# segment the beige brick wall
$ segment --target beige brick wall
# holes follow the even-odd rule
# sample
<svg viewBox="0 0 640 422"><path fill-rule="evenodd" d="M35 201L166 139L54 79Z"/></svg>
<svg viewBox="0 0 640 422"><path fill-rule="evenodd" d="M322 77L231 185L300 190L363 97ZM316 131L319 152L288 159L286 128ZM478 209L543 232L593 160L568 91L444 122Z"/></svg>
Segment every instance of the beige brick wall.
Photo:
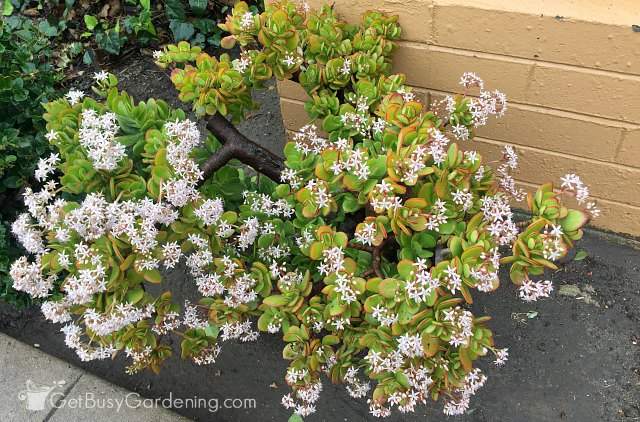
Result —
<svg viewBox="0 0 640 422"><path fill-rule="evenodd" d="M408 82L426 103L460 89L458 79L465 70L475 72L483 78L487 87L499 89L508 95L510 106L506 116L479 130L475 146L488 160L495 159L504 143L514 144L522 157L518 180L525 189L533 189L536 183L553 180L570 171L581 175L601 205L603 216L593 222L595 226L640 237L640 29L633 25L640 25L640 0L335 0L335 8L346 20L356 22L364 10L375 9L399 15L404 34L394 57L395 71L406 74ZM296 83L284 82L278 85L285 127L294 131L309 121L302 107L307 95ZM310 4L316 8L325 2L319 0L310 0Z"/></svg>

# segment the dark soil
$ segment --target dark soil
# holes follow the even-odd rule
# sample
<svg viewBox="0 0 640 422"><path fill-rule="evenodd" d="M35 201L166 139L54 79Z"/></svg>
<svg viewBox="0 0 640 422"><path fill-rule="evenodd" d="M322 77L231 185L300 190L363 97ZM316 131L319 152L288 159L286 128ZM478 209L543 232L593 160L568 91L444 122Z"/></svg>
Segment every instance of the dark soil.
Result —
<svg viewBox="0 0 640 422"><path fill-rule="evenodd" d="M640 419L640 252L624 242L597 232L589 232L578 246L590 254L583 261L571 261L552 276L556 289L552 298L531 304L521 302L514 287L503 276L504 286L494 294L476 295L475 314L492 315L490 323L499 346L509 348L511 358L504 368L483 366L490 380L473 400L468 415L454 419L463 422L514 421L635 421ZM19 311L5 304L0 306L0 330L28 344L38 343L42 350L70 362L112 382L150 397L210 398L251 398L256 400L258 408L241 410L220 409L216 414L204 409L177 409L180 413L198 420L221 421L285 421L290 414L278 402L289 391L283 380L287 364L281 357L282 340L274 335L262 335L258 342L240 344L226 343L217 364L207 367L199 367L175 357L167 361L160 375L145 373L129 376L124 373L125 361L81 363L63 343L63 336L33 308ZM168 77L147 58L141 57L130 65L112 69L122 81L122 87L139 100L151 97L166 99L172 106L179 106ZM241 127L246 135L263 143L275 152L281 151L284 135L275 89L270 88L257 95L264 106ZM333 386L326 380L317 413L307 421L361 421L370 419L365 401L350 399L342 386ZM173 290L177 300L195 297L195 284L180 269L167 274L167 288ZM441 412L441 404L430 404L410 417L397 414L386 420L397 421L448 420Z"/></svg>

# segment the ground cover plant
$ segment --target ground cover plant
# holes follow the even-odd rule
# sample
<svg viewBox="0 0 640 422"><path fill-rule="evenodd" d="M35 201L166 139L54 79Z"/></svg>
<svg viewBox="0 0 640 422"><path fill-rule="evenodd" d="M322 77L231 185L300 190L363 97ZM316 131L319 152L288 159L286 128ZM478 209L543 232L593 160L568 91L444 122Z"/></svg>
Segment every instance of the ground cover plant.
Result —
<svg viewBox="0 0 640 422"><path fill-rule="evenodd" d="M52 0L3 0L3 15L8 16L26 16L35 19L40 28L50 37L54 38L59 50L59 56L63 61L75 62L81 57L84 64L89 64L97 60L102 61L109 56L118 56L133 47L144 47L160 43L173 42L186 40L196 45L219 47L222 31L217 24L224 19L234 1L180 0L152 1L148 0L111 0L105 1L71 0L62 1ZM255 13L263 6L260 1L251 4L251 10Z"/></svg>
<svg viewBox="0 0 640 422"><path fill-rule="evenodd" d="M526 195L511 176L519 161L514 148L506 147L503 159L491 167L473 148L473 130L507 111L505 94L486 88L478 76L467 72L460 79L465 95L449 96L428 108L417 99L401 75L391 73L392 51L401 31L396 18L371 10L356 26L340 20L329 5L316 12L302 4L284 1L268 5L263 13L253 14L246 3L238 2L222 27L228 33L221 45L242 48L239 58L213 57L185 41L156 52L157 63L168 70L181 100L192 104L195 114L208 122L205 134L182 112L154 99L137 103L117 88L117 78L105 72L95 74L94 98L75 90L46 105L47 137L56 152L40 160L35 175L42 185L39 191L27 190L24 197L29 212L20 215L11 229L31 255L17 259L10 268L15 288L43 300L42 311L47 319L61 324L66 342L82 360L105 359L124 354L130 361L129 372L159 368L170 355L169 334L181 337L181 355L199 365L214 363L225 340L256 341L262 332L281 335L285 343L282 354L290 363L284 378L293 391L281 400L297 420L315 411L325 378L344 385L352 398L366 397L373 416L389 416L392 411L411 412L429 399L442 400L445 414L461 414L488 378L474 363L488 355L500 366L508 359L508 350L494 343L488 315L473 315L468 308L475 294L486 294L499 287L498 268L505 264L522 300L530 301L549 296L553 288L545 276L582 236L582 227L599 211L579 177L568 173L556 189L551 182ZM310 96L305 105L311 123L292 136L284 151L284 161L241 135L233 125L255 107L250 92L272 78L297 80ZM175 304L169 290L154 296L147 286L163 283L162 270L185 264L202 298L198 303ZM510 201L525 201L531 216L523 225L514 221ZM563 200L569 195L579 205L571 209Z"/></svg>

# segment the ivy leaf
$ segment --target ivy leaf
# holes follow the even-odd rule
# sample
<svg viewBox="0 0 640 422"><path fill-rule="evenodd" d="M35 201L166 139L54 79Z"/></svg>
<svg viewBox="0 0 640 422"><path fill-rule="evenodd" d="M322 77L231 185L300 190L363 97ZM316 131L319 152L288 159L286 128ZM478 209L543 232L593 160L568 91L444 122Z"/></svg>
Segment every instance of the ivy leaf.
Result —
<svg viewBox="0 0 640 422"><path fill-rule="evenodd" d="M189 0L189 4L194 14L199 15L203 15L206 10L208 2L207 0Z"/></svg>
<svg viewBox="0 0 640 422"><path fill-rule="evenodd" d="M120 49L124 40L120 36L115 30L111 30L107 32L101 32L96 35L96 41L99 47L107 52L111 54L117 55L120 53Z"/></svg>
<svg viewBox="0 0 640 422"><path fill-rule="evenodd" d="M53 37L57 35L58 33L58 29L54 26L53 26L47 21L46 20L42 20L38 25L38 30L39 28L40 32L49 37Z"/></svg>
<svg viewBox="0 0 640 422"><path fill-rule="evenodd" d="M165 3L165 13L170 20L186 21L186 13L183 5L181 0L167 0Z"/></svg>
<svg viewBox="0 0 640 422"><path fill-rule="evenodd" d="M92 63L93 63L94 59L93 54L94 54L92 50L86 50L83 55L83 60L82 58L83 63L88 65Z"/></svg>
<svg viewBox="0 0 640 422"><path fill-rule="evenodd" d="M195 32L195 28L191 23L185 22L181 22L177 20L171 20L170 25L169 25L172 32L175 41L182 41L191 39Z"/></svg>

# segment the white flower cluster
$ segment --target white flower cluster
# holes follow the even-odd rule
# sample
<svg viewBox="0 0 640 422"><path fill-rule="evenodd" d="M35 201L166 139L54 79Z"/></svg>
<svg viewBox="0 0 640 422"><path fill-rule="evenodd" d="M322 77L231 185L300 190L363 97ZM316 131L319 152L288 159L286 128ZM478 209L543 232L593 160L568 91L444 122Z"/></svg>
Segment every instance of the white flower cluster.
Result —
<svg viewBox="0 0 640 422"><path fill-rule="evenodd" d="M542 234L543 240L543 255L545 259L554 261L563 256L567 251L566 246L562 240L563 232L562 227L558 225L552 225L551 230L549 230L547 226Z"/></svg>
<svg viewBox="0 0 640 422"><path fill-rule="evenodd" d="M233 60L232 65L234 69L235 70L243 74L245 73L247 69L251 66L252 62L251 56L246 52L242 52L240 56L240 58Z"/></svg>
<svg viewBox="0 0 640 422"><path fill-rule="evenodd" d="M601 212L594 200L590 200L590 195L588 187L583 183L579 176L572 174L568 174L561 178L561 186L565 191L574 193L577 201L581 205L586 203L586 208L590 215L595 218L599 216Z"/></svg>
<svg viewBox="0 0 640 422"><path fill-rule="evenodd" d="M254 24L254 16L250 11L243 13L240 24L241 28L241 29L246 31L252 29L252 28Z"/></svg>
<svg viewBox="0 0 640 422"><path fill-rule="evenodd" d="M154 307L150 304L143 308L139 308L127 303L120 303L115 306L114 310L108 313L101 314L90 308L85 311L83 318L85 326L98 336L105 336L118 331L130 324L134 324L141 320L146 319L151 317L154 311Z"/></svg>
<svg viewBox="0 0 640 422"><path fill-rule="evenodd" d="M317 127L313 123L302 127L299 131L294 134L293 139L296 149L304 155L315 154L319 154L331 147L331 143L325 138L320 137L318 134Z"/></svg>
<svg viewBox="0 0 640 422"><path fill-rule="evenodd" d="M381 129L380 124L373 120L369 110L369 106L365 97L360 97L356 104L356 112L346 112L340 116L342 123L346 126L356 130L361 137L369 137L371 133L371 130L375 128L375 132Z"/></svg>
<svg viewBox="0 0 640 422"><path fill-rule="evenodd" d="M447 156L447 147L450 141L442 132L434 128L429 129L430 140L428 146L428 152L433 157L434 163L438 165L442 164L445 160Z"/></svg>
<svg viewBox="0 0 640 422"><path fill-rule="evenodd" d="M79 103L81 99L85 96L84 92L74 89L72 89L68 91L68 92L65 96L71 106L73 106Z"/></svg>
<svg viewBox="0 0 640 422"><path fill-rule="evenodd" d="M312 179L307 182L306 188L311 192L314 205L318 208L323 208L329 206L331 198L326 182L318 179Z"/></svg>
<svg viewBox="0 0 640 422"><path fill-rule="evenodd" d="M466 126L460 124L456 124L451 127L451 129L452 133L457 140L466 141L470 139L471 134L469 130Z"/></svg>
<svg viewBox="0 0 640 422"><path fill-rule="evenodd" d="M188 120L170 122L165 124L165 130L169 138L167 146L167 160L173 168L176 175L173 179L167 181L163 181L162 190L169 202L179 208L185 206L188 202L197 200L201 197L197 190L197 184L202 179L203 175L197 163L191 158L192 150L200 144L200 133L195 122Z"/></svg>
<svg viewBox="0 0 640 422"><path fill-rule="evenodd" d="M41 311L45 318L46 319L54 323L61 323L65 322L70 321L72 317L68 311L68 303L67 305L64 300L62 301L44 301L41 305Z"/></svg>
<svg viewBox="0 0 640 422"><path fill-rule="evenodd" d="M288 218L292 216L294 212L293 207L284 199L274 200L266 194L262 193L245 191L243 195L245 199L245 204L250 206L252 211L265 214L270 217L279 217Z"/></svg>
<svg viewBox="0 0 640 422"><path fill-rule="evenodd" d="M344 266L344 253L342 249L343 248L337 247L338 246L323 250L323 259L322 263L318 265L318 270L320 274L324 275L328 275L342 270Z"/></svg>
<svg viewBox="0 0 640 422"><path fill-rule="evenodd" d="M392 407L396 406L399 411L403 413L414 412L417 404L426 402L430 395L429 389L433 381L431 374L432 370L416 363L415 357L420 357L424 355L419 334L412 335L406 334L400 337L398 349L385 356L381 353L370 350L369 354L365 357L374 373L389 371L394 372L402 372L406 377L409 383L409 388L405 391L396 391L389 395L385 405L369 399L370 413L376 417L390 417Z"/></svg>
<svg viewBox="0 0 640 422"><path fill-rule="evenodd" d="M480 89L484 89L484 81L476 74L472 72L464 72L461 77L459 82L464 88L468 89L474 87L476 87Z"/></svg>
<svg viewBox="0 0 640 422"><path fill-rule="evenodd" d="M221 351L221 346L217 345L211 345L204 348L196 355L192 357L193 362L199 365L209 365L215 363L217 358Z"/></svg>
<svg viewBox="0 0 640 422"><path fill-rule="evenodd" d="M39 161L34 175L35 179L41 182L45 181L52 172L55 171L55 167L60 161L59 154L51 153L48 158L41 158Z"/></svg>
<svg viewBox="0 0 640 422"><path fill-rule="evenodd" d="M59 330L65 334L65 343L69 348L73 349L82 361L100 360L105 359L112 358L115 354L117 350L114 346L110 345L106 346L101 346L103 345L93 347L88 344L84 344L81 340L82 330L79 326L74 323L69 323Z"/></svg>
<svg viewBox="0 0 640 422"><path fill-rule="evenodd" d="M394 195L391 184L385 180L383 180L374 186L370 195L370 203L376 213L382 213L388 210L396 210L402 206L402 199L399 197Z"/></svg>
<svg viewBox="0 0 640 422"><path fill-rule="evenodd" d="M489 254L482 252L480 258L484 261L476 267L470 268L469 273L470 273L470 277L476 280L476 288L482 292L488 292L494 290L494 286L498 286L498 271L500 264L500 259L501 257L498 248L494 248L489 251Z"/></svg>
<svg viewBox="0 0 640 422"><path fill-rule="evenodd" d="M354 234L354 238L356 242L369 246L373 245L373 243L377 234L376 222L365 222Z"/></svg>
<svg viewBox="0 0 640 422"><path fill-rule="evenodd" d="M209 324L206 320L200 318L198 314L198 307L191 305L190 301L185 301L184 308L184 312L182 324L187 327L191 329L202 329L206 328Z"/></svg>
<svg viewBox="0 0 640 422"><path fill-rule="evenodd" d="M549 297L553 289L553 285L550 280L538 281L534 281L527 278L523 282L519 289L519 295L522 300L527 302L536 301L541 298L545 297Z"/></svg>
<svg viewBox="0 0 640 422"><path fill-rule="evenodd" d="M296 414L305 417L315 413L316 409L315 404L318 400L323 387L321 381L319 380L306 382L301 386L296 384L295 389L295 399L291 393L282 397L282 405L286 408L293 409ZM300 383L306 376L308 372L305 368L297 372L290 367L285 378L288 384Z"/></svg>
<svg viewBox="0 0 640 422"><path fill-rule="evenodd" d="M526 195L525 191L516 187L515 179L511 176L511 172L517 169L518 165L518 156L515 150L512 146L506 145L503 150L503 158L504 162L496 168L496 173L498 176L499 187L505 192L511 195L516 201L522 201L525 199Z"/></svg>
<svg viewBox="0 0 640 422"><path fill-rule="evenodd" d="M38 229L36 225L34 225L28 213L22 213L12 224L12 232L27 251L33 254L41 254L45 252L44 244L42 238L42 231ZM25 196L30 195L30 189L26 189Z"/></svg>
<svg viewBox="0 0 640 422"><path fill-rule="evenodd" d="M347 274L339 271L336 275L335 286L335 292L339 294L342 301L349 304L357 300L357 292L355 289L355 284L352 278Z"/></svg>
<svg viewBox="0 0 640 422"><path fill-rule="evenodd" d="M447 211L445 202L438 197L435 202L431 208L431 213L428 218L427 225L427 229L435 231L439 231L439 227L447 222L446 211Z"/></svg>
<svg viewBox="0 0 640 422"><path fill-rule="evenodd" d="M469 109L473 118L473 126L478 127L486 125L490 116L502 117L507 109L507 102L506 95L498 90L490 91L481 90L479 98L469 100Z"/></svg>
<svg viewBox="0 0 640 422"><path fill-rule="evenodd" d="M238 339L243 342L255 341L259 337L259 332L252 329L250 320L241 321L230 321L226 322L220 327L221 333L220 337L222 341L226 341L234 339Z"/></svg>
<svg viewBox="0 0 640 422"><path fill-rule="evenodd" d="M199 207L195 209L194 213L203 223L206 227L211 226L217 224L220 218L224 212L224 205L222 199L217 198L215 199L206 199Z"/></svg>
<svg viewBox="0 0 640 422"><path fill-rule="evenodd" d="M472 313L458 306L445 311L444 312L444 320L450 324L451 332L451 337L449 341L450 344L455 347L460 346L467 346L469 339L473 334L472 327L473 329L473 315Z"/></svg>
<svg viewBox="0 0 640 422"><path fill-rule="evenodd" d="M501 366L505 364L507 362L509 354L508 352L508 348L504 348L502 349L497 349L494 351L496 359L495 358L494 364L497 366Z"/></svg>
<svg viewBox="0 0 640 422"><path fill-rule="evenodd" d="M468 211L472 208L473 204L473 194L467 189L462 190L458 189L452 193L453 201L456 204L462 206L463 211Z"/></svg>
<svg viewBox="0 0 640 422"><path fill-rule="evenodd" d="M79 131L78 133L80 146L83 146L94 167L99 170L113 171L117 168L118 164L126 155L126 147L115 138L119 130L115 113L109 112L100 115L93 109L85 109L82 113Z"/></svg>
<svg viewBox="0 0 640 422"><path fill-rule="evenodd" d="M388 327L398 320L398 316L392 311L382 305L377 305L372 308L372 316L379 322L381 326L385 326Z"/></svg>
<svg viewBox="0 0 640 422"><path fill-rule="evenodd" d="M25 256L22 256L13 263L10 269L10 275L13 280L13 286L15 290L26 292L31 296L35 298L43 298L48 296L56 277L53 275L46 277L43 276L40 269L40 259L38 258L33 262L29 262Z"/></svg>
<svg viewBox="0 0 640 422"><path fill-rule="evenodd" d="M430 294L437 288L440 286L440 280L436 277L432 276L426 260L418 257L414 265L414 269L411 273L411 278L405 282L405 290L408 297L417 303L425 302Z"/></svg>
<svg viewBox="0 0 640 422"><path fill-rule="evenodd" d="M480 369L476 368L465 376L463 385L458 389L455 392L456 397L450 399L445 402L443 412L447 415L461 415L465 413L469 406L471 397L485 384L487 377L482 373Z"/></svg>
<svg viewBox="0 0 640 422"><path fill-rule="evenodd" d="M517 237L519 231L516 224L513 220L513 214L511 208L505 195L497 194L493 196L486 196L482 198L482 204L481 208L484 217L484 221L488 223L487 229L494 239L502 246L511 244Z"/></svg>
<svg viewBox="0 0 640 422"><path fill-rule="evenodd" d="M357 176L359 180L365 180L369 177L370 171L368 166L366 157L364 156L365 150L360 148L352 150L341 149L340 158L335 161L332 166L331 169L336 176L341 174L343 172L352 172Z"/></svg>
<svg viewBox="0 0 640 422"><path fill-rule="evenodd" d="M352 398L362 398L370 391L371 387L369 382L362 381L358 378L358 374L359 370L353 366L350 366L347 371L343 379L347 391Z"/></svg>
<svg viewBox="0 0 640 422"><path fill-rule="evenodd" d="M390 406L397 406L397 409L402 413L415 412L415 406L419 403L426 403L426 399L429 395L429 388L433 381L430 375L430 370L424 366L412 366L402 371L407 378L410 385L410 390L403 392L396 391L389 396L388 401Z"/></svg>
<svg viewBox="0 0 640 422"><path fill-rule="evenodd" d="M290 185L291 189L295 190L299 189L302 183L302 177L299 176L295 170L289 168L285 168L281 173L280 179L282 183L286 183Z"/></svg>

